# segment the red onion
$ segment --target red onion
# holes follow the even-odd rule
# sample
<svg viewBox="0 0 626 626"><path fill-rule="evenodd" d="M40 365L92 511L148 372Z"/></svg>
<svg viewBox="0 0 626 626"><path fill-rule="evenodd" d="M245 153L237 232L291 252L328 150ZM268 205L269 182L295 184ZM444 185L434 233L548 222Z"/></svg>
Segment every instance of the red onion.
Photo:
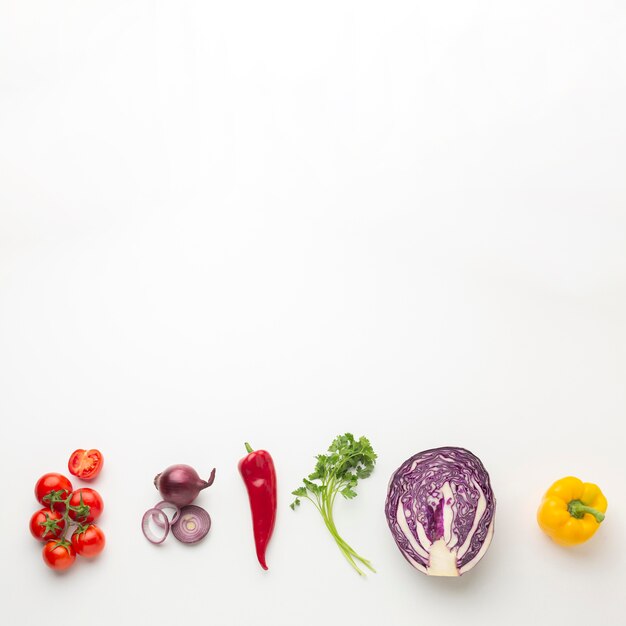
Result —
<svg viewBox="0 0 626 626"><path fill-rule="evenodd" d="M159 544L163 542L169 533L170 528L170 524L166 514L161 509L153 508L146 511L142 519L142 530L145 537L151 542L155 544ZM156 524L161 530L159 534L155 533L151 526L151 521L156 522L160 517L160 521Z"/></svg>
<svg viewBox="0 0 626 626"><path fill-rule="evenodd" d="M201 490L207 488L213 483L215 475L215 469L213 469L207 482L202 480L194 469L188 465L178 464L169 467L155 477L154 482L155 486L165 500L179 507L190 504L198 495Z"/></svg>
<svg viewBox="0 0 626 626"><path fill-rule="evenodd" d="M208 513L200 507L193 505L188 505L180 509L180 514L177 520L172 526L172 532L176 539L184 543L191 544L199 541L207 535L211 526L211 519Z"/></svg>

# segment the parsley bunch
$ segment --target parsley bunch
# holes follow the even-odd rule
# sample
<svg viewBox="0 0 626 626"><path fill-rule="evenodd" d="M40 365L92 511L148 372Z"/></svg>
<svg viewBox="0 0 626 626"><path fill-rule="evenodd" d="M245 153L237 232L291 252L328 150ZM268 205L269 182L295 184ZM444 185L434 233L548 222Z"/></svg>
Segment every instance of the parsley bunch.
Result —
<svg viewBox="0 0 626 626"><path fill-rule="evenodd" d="M328 449L328 453L317 455L315 470L308 477L303 479L303 485L291 493L297 497L290 506L294 509L301 504L300 497L311 501L320 513L329 531L347 560L360 575L364 575L364 571L358 566L357 562L374 572L375 571L370 562L359 555L342 539L336 528L333 516L333 508L336 497L339 492L345 499L352 499L357 496L355 489L359 479L365 479L373 472L377 457L368 439L362 435L357 441L351 433L337 436Z"/></svg>

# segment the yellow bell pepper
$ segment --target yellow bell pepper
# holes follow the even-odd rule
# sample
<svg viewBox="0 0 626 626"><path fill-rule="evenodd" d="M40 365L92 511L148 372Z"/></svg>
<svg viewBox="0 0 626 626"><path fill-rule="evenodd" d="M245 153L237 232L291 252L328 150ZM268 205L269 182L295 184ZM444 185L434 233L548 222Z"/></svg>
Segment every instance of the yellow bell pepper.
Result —
<svg viewBox="0 0 626 626"><path fill-rule="evenodd" d="M568 546L583 543L593 536L604 519L607 506L607 500L597 485L590 483L583 483L580 479L569 476L556 481L545 494L537 513L537 521L542 530L558 544Z"/></svg>

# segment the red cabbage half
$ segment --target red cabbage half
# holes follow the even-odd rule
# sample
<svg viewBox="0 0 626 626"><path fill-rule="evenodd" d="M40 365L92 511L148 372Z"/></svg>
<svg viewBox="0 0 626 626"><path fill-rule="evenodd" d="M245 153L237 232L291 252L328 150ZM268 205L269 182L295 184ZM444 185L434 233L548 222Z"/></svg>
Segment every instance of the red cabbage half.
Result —
<svg viewBox="0 0 626 626"><path fill-rule="evenodd" d="M442 447L417 453L404 462L392 475L389 485L385 510L389 527L402 554L414 567L425 574L437 576L459 576L472 569L483 556L490 544L493 534L496 501L491 486L489 476L480 459L466 449L455 447Z"/></svg>

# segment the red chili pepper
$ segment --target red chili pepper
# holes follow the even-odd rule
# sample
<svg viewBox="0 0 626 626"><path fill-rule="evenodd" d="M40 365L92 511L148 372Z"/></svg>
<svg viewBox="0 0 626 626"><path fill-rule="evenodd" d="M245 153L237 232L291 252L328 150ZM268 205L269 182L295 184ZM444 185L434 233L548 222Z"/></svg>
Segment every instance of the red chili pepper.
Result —
<svg viewBox="0 0 626 626"><path fill-rule="evenodd" d="M274 464L271 455L266 450L253 451L249 444L244 443L249 454L240 461L238 466L248 492L252 515L254 536L255 540L257 557L262 567L266 570L268 569L265 558L266 549L272 535L275 523L277 506L276 474Z"/></svg>

